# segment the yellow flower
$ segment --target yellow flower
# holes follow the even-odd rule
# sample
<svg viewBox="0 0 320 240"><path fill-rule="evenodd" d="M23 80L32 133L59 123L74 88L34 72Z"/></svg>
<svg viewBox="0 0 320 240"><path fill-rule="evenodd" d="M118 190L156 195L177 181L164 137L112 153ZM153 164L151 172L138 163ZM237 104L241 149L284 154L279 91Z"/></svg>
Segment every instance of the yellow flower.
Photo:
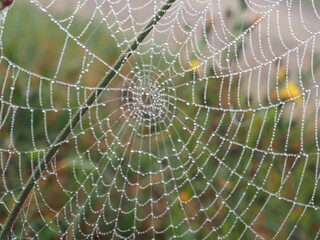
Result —
<svg viewBox="0 0 320 240"><path fill-rule="evenodd" d="M192 60L190 66L191 70L192 68L194 72L199 72L200 66L201 66L201 62L198 60Z"/></svg>
<svg viewBox="0 0 320 240"><path fill-rule="evenodd" d="M283 81L284 79L285 81L286 73L286 65L285 67L284 65L280 67L278 73L279 82Z"/></svg>
<svg viewBox="0 0 320 240"><path fill-rule="evenodd" d="M182 202L186 202L190 200L191 197L190 194L184 191L183 190L180 194L180 199Z"/></svg>
<svg viewBox="0 0 320 240"><path fill-rule="evenodd" d="M279 93L281 99L288 100L293 98L300 99L299 95L301 95L301 89L294 84L293 82L289 82L288 85L281 89Z"/></svg>

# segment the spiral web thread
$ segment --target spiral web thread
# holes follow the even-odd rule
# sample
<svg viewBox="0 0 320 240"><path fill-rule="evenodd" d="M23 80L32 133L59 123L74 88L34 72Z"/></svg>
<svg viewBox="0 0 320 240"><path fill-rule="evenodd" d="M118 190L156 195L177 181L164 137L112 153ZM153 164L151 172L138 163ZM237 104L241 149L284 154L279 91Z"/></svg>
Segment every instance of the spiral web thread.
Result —
<svg viewBox="0 0 320 240"><path fill-rule="evenodd" d="M64 239L317 239L320 234L319 146L318 127L319 104L318 69L320 6L316 1L226 0L177 0L111 82L65 141L59 143L60 149L44 171L24 204L10 234L12 239L47 239L56 237ZM52 144L57 135L109 70L119 54L124 51L166 1L64 0L21 0L1 13L1 33L2 39L0 73L1 84L0 105L0 227L1 229L28 178ZM19 49L19 39L5 39L12 29L8 29L13 11L24 8L42 16L48 23L47 31L37 30L38 25L28 25L28 21L18 23L25 29L34 29L35 42L26 44L39 52L26 60L15 59L13 53L6 50L9 42L16 42L16 51L22 55L26 49Z"/></svg>

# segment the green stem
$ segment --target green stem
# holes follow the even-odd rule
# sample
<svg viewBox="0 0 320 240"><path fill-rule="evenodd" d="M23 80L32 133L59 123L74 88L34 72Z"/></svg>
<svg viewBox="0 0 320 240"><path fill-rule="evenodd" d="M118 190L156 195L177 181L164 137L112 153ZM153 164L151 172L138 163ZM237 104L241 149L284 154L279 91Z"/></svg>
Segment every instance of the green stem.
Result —
<svg viewBox="0 0 320 240"><path fill-rule="evenodd" d="M0 234L0 238L1 240L6 238L14 223L19 213L22 208L25 201L35 184L39 179L42 172L46 167L58 150L61 142L65 141L65 140L72 130L78 123L83 116L87 111L91 105L95 102L108 84L128 60L132 54L146 37L163 16L176 0L167 0L167 1L152 19L138 35L137 37L128 49L119 57L117 61L107 74L101 81L96 88L90 95L86 100L82 106L75 114L72 118L66 125L60 133L48 151L43 159L36 168L33 173L29 178L18 198L18 199L8 217Z"/></svg>

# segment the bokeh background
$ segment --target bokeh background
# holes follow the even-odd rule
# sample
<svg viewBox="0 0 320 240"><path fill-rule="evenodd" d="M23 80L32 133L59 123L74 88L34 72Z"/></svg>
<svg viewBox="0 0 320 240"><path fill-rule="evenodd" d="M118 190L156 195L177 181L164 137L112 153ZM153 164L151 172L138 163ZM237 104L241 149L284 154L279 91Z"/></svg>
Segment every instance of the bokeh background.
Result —
<svg viewBox="0 0 320 240"><path fill-rule="evenodd" d="M319 199L318 86L319 64L318 17L319 3L312 1L211 1L178 1L112 81L66 140L59 143L60 149L43 173L24 205L11 233L13 238L24 239L156 239L288 239L316 239L320 229ZM0 71L0 174L0 224L4 223L25 183L56 137L126 48L164 1L151 1L144 6L140 1L36 1L18 0L10 9L3 23Z"/></svg>

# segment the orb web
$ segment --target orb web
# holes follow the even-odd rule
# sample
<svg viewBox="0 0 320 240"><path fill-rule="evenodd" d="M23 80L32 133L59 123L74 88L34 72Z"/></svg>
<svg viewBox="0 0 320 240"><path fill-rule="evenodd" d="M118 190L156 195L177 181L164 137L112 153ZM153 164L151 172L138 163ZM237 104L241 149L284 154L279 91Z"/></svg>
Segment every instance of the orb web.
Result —
<svg viewBox="0 0 320 240"><path fill-rule="evenodd" d="M59 151L47 165L27 198L10 233L11 239L288 239L317 239L320 233L319 214L319 139L318 135L319 95L319 5L316 1L262 0L177 0L119 71L91 106L84 106L83 102L94 91L121 53L125 51L138 34L164 4L164 0L131 1L97 0L20 0L1 12L0 99L0 223L1 230L28 179L65 125L72 120L73 114L79 109L88 107L88 111L65 141L58 142Z"/></svg>

